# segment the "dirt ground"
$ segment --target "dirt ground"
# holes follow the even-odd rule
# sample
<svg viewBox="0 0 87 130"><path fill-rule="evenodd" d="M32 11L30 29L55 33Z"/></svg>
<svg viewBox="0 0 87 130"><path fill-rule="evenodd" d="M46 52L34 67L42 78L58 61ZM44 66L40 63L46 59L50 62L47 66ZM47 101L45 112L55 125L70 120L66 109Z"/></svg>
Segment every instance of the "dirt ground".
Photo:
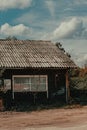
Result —
<svg viewBox="0 0 87 130"><path fill-rule="evenodd" d="M19 130L32 127L45 127L51 126L53 127L57 126L61 128L70 127L76 127L82 125L86 125L87 123L87 106L83 106L85 107L81 107L70 109L54 109L46 110L31 112L0 112L0 130L5 130L3 129L10 130Z"/></svg>

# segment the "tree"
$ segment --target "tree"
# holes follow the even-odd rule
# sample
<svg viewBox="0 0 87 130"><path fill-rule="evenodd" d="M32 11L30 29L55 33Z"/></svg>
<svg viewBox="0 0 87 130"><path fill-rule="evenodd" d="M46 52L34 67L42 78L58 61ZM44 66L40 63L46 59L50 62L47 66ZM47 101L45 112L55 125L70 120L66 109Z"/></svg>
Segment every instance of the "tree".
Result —
<svg viewBox="0 0 87 130"><path fill-rule="evenodd" d="M59 42L57 42L56 45L59 49L63 51L70 59L71 57L71 55L67 52L65 50L62 46L63 45Z"/></svg>
<svg viewBox="0 0 87 130"><path fill-rule="evenodd" d="M14 36L9 36L5 38L7 39L5 40L13 40L11 39L16 40L18 39Z"/></svg>

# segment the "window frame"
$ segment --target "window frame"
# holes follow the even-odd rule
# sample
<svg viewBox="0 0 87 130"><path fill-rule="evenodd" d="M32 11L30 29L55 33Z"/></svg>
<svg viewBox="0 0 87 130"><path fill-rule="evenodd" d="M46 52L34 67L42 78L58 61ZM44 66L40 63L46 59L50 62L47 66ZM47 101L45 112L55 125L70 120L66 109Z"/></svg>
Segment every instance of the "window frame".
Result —
<svg viewBox="0 0 87 130"><path fill-rule="evenodd" d="M33 87L30 85L30 90L27 92L39 92L37 93L42 92L47 92L47 99L48 97L48 75L13 75L12 78L12 82L13 80L12 85L12 89L13 97L14 99L14 92L16 92L14 87L15 83L14 82L14 78L18 78L17 77L21 78L25 77L23 78L36 77L45 77L46 79L46 89L42 91L40 90L36 91L38 90L33 91L31 88ZM31 84L32 84L32 83L31 82Z"/></svg>

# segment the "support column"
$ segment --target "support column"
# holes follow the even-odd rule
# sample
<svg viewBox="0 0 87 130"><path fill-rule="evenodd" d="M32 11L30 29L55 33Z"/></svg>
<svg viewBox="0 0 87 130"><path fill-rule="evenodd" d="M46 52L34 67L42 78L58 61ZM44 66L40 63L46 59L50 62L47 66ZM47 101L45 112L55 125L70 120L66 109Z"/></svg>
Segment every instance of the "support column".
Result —
<svg viewBox="0 0 87 130"><path fill-rule="evenodd" d="M66 72L66 103L68 103L70 97L70 93L69 82L69 78L68 69Z"/></svg>
<svg viewBox="0 0 87 130"><path fill-rule="evenodd" d="M14 77L12 75L11 84L11 88L12 96L12 100L14 100Z"/></svg>
<svg viewBox="0 0 87 130"><path fill-rule="evenodd" d="M4 99L0 98L0 111L3 111L4 109L3 100Z"/></svg>

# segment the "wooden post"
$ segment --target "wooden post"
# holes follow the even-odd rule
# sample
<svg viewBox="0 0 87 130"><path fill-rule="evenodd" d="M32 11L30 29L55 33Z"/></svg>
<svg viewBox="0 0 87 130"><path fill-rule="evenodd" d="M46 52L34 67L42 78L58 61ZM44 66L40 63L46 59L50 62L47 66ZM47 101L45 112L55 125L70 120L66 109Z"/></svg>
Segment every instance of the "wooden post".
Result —
<svg viewBox="0 0 87 130"><path fill-rule="evenodd" d="M12 96L12 100L14 100L14 77L12 75L11 86Z"/></svg>
<svg viewBox="0 0 87 130"><path fill-rule="evenodd" d="M4 109L3 103L3 99L1 97L0 100L0 111L3 111Z"/></svg>
<svg viewBox="0 0 87 130"><path fill-rule="evenodd" d="M68 103L70 95L70 91L69 84L69 75L67 70L66 72L66 103Z"/></svg>

